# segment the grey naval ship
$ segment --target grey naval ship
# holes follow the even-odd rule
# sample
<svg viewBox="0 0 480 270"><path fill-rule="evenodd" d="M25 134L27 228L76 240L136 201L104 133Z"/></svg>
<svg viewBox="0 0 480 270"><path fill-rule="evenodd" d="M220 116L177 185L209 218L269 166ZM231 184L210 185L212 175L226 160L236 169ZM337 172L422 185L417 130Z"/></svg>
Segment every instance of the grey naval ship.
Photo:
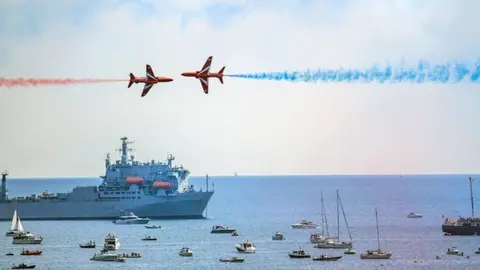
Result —
<svg viewBox="0 0 480 270"><path fill-rule="evenodd" d="M0 192L0 220L11 220L15 209L23 220L74 220L113 219L118 218L122 211L132 212L139 216L155 219L188 219L203 218L203 213L214 191L208 191L208 175L206 190L195 190L193 186L188 184L189 170L181 166L173 166L172 161L176 158L172 155L168 155L166 162L141 162L134 160L134 156L127 157L132 150L127 146L133 142L129 142L127 137L122 137L122 147L116 150L121 152L121 158L114 163L110 161L109 153L105 160L106 171L102 182L99 186L77 186L70 192L49 194L45 192L39 195L34 194L26 197L9 198L7 192L7 173L2 174L2 184Z"/></svg>

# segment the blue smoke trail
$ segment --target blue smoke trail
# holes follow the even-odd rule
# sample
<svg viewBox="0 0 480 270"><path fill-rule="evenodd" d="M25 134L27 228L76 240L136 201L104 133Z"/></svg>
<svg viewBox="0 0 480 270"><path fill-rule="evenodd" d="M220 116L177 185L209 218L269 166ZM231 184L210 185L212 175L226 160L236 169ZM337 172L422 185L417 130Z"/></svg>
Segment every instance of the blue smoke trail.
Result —
<svg viewBox="0 0 480 270"><path fill-rule="evenodd" d="M382 68L377 66L367 69L314 69L315 70L308 69L304 71L290 71L265 73L235 74L225 75L225 76L249 79L266 80L318 83L323 82L339 82L354 83L352 82L367 83L375 82L382 83L425 83L429 82L436 83L452 83L467 82L480 83L480 59L476 62L472 64L453 62L455 63L437 64L431 64L425 61L419 61L415 68L388 65Z"/></svg>

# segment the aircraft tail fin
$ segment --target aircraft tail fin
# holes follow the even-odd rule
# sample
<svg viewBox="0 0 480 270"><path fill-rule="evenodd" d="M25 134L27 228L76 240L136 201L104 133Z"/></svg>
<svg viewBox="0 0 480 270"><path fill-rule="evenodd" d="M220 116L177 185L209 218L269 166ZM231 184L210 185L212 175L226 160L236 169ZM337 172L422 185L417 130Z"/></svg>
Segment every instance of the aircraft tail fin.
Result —
<svg viewBox="0 0 480 270"><path fill-rule="evenodd" d="M219 76L218 78L222 85L223 83L223 73L225 69L225 66L223 66L219 71L219 73L218 71Z"/></svg>
<svg viewBox="0 0 480 270"><path fill-rule="evenodd" d="M132 74L134 73L130 73L129 77L130 75L130 80L127 88L130 88L134 82L135 78L136 79L134 75Z"/></svg>

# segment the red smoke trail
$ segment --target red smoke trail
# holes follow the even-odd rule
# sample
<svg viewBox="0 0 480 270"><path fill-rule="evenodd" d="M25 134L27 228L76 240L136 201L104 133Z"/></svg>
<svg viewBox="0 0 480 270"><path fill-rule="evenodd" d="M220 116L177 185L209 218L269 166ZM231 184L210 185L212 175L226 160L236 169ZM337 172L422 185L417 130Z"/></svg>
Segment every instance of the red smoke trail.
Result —
<svg viewBox="0 0 480 270"><path fill-rule="evenodd" d="M45 79L23 78L6 78L0 77L0 87L27 87L36 86L59 85L63 85L86 84L99 83L129 81L124 79L74 79L70 78L54 79Z"/></svg>

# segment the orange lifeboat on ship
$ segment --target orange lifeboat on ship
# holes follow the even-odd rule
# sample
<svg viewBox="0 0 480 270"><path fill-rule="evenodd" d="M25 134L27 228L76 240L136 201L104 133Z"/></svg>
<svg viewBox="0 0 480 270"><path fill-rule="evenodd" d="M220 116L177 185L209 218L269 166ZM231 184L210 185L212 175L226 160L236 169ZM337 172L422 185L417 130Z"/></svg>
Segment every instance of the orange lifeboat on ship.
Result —
<svg viewBox="0 0 480 270"><path fill-rule="evenodd" d="M140 177L127 177L125 181L127 185L128 184L142 184L144 181L144 179Z"/></svg>
<svg viewBox="0 0 480 270"><path fill-rule="evenodd" d="M155 181L152 186L153 188L157 188L159 189L161 188L166 189L170 189L172 188L172 184L170 182L156 181Z"/></svg>

